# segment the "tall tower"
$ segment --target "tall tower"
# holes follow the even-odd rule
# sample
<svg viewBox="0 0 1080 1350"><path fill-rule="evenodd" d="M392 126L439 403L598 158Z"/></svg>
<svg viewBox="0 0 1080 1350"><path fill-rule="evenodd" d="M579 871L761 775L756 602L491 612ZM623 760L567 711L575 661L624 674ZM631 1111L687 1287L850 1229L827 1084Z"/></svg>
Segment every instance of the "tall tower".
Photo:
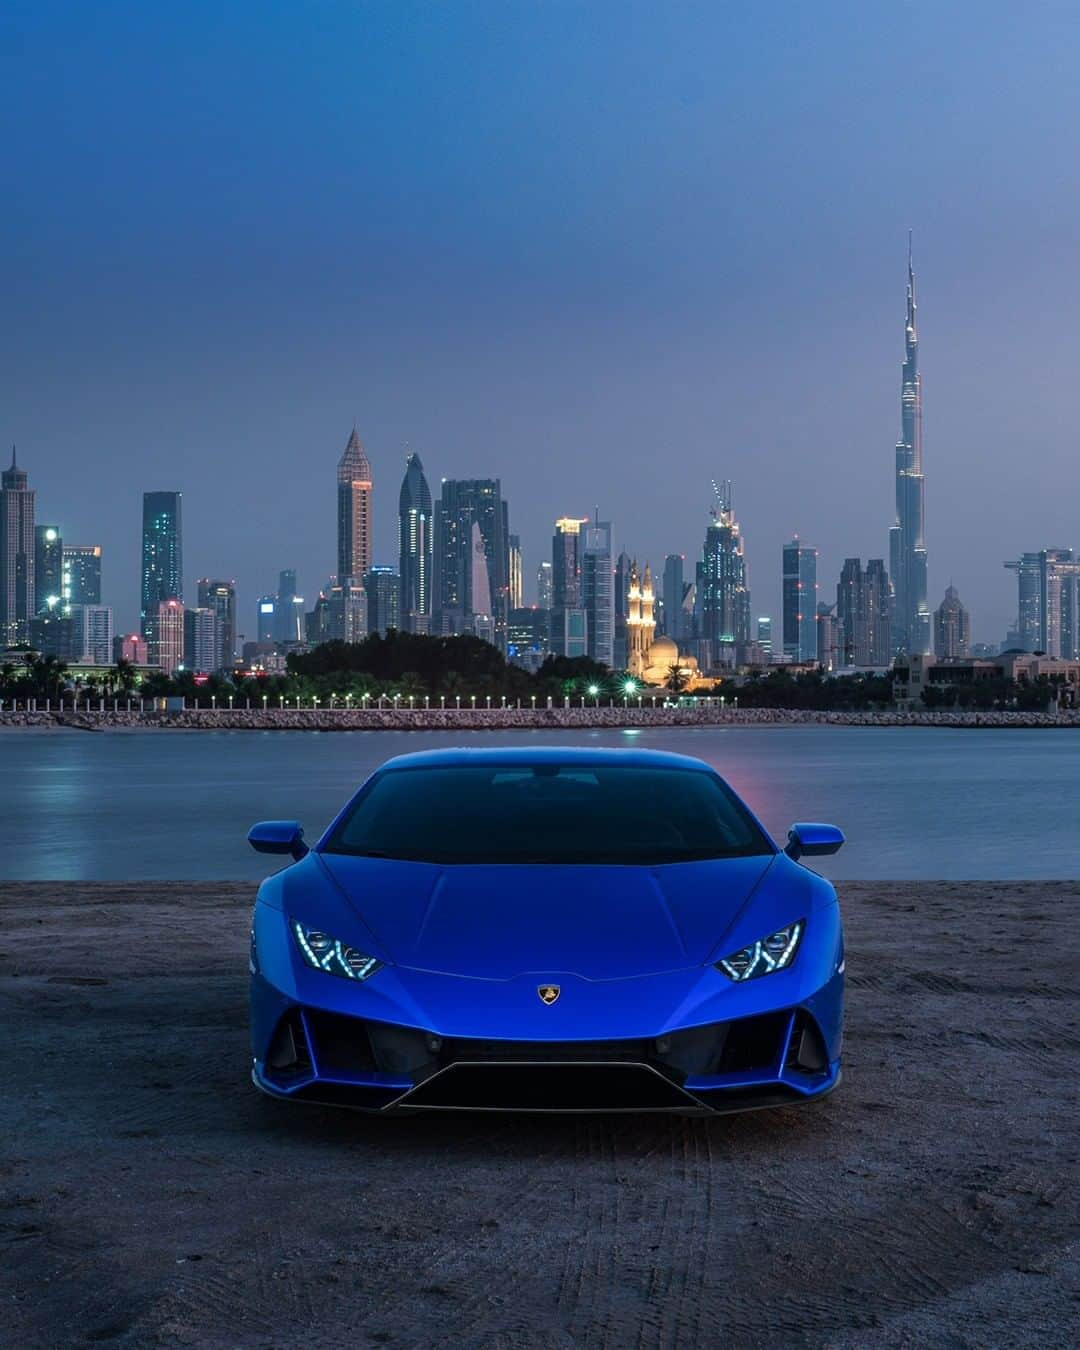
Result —
<svg viewBox="0 0 1080 1350"><path fill-rule="evenodd" d="M159 608L162 602L173 599L183 601L183 589L181 492L145 492L143 498L141 594L141 631L152 650L157 637L156 629L162 614ZM172 624L171 612L165 617Z"/></svg>
<svg viewBox="0 0 1080 1350"><path fill-rule="evenodd" d="M924 654L930 652L931 624L928 604L927 557L924 536L925 484L922 459L922 420L921 379L918 369L918 349L915 284L909 232L907 307L901 397L902 431L895 452L896 502L896 520L890 531L890 569L894 592L892 633L894 651L898 654Z"/></svg>
<svg viewBox="0 0 1080 1350"><path fill-rule="evenodd" d="M646 562L644 573L639 575L635 559L630 568L627 608L627 670L633 676L640 677L649 663L649 653L655 634L655 622L654 613L655 595L651 566Z"/></svg>
<svg viewBox="0 0 1080 1350"><path fill-rule="evenodd" d="M337 574L339 579L355 578L358 585L372 564L372 470L354 425L337 468L338 514L338 551Z"/></svg>
<svg viewBox="0 0 1080 1350"><path fill-rule="evenodd" d="M785 657L798 664L817 660L817 550L801 542L797 534L789 544L784 545L782 553L783 647Z"/></svg>
<svg viewBox="0 0 1080 1350"><path fill-rule="evenodd" d="M11 466L0 477L0 642L5 645L28 643L30 639L30 627L35 611L35 557L34 490L29 488L27 473L17 465L14 445Z"/></svg>
<svg viewBox="0 0 1080 1350"><path fill-rule="evenodd" d="M427 633L432 610L433 528L433 508L430 490L419 455L411 452L406 458L406 469L399 495L399 614L401 626L409 632Z"/></svg>
<svg viewBox="0 0 1080 1350"><path fill-rule="evenodd" d="M734 512L731 481L727 480L720 485L714 484L716 499L706 533L699 573L702 635L711 645L710 662L732 665L735 646L748 643L750 639L750 598L743 537Z"/></svg>

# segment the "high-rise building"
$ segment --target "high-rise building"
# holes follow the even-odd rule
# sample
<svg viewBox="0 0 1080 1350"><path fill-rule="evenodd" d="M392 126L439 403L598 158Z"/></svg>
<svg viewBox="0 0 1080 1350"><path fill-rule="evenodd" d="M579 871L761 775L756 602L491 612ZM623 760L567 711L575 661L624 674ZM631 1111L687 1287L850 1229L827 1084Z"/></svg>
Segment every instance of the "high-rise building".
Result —
<svg viewBox="0 0 1080 1350"><path fill-rule="evenodd" d="M890 664L893 650L890 627L892 589L882 559L869 559L864 572L860 558L845 559L837 591L837 648L839 665L867 668L884 668Z"/></svg>
<svg viewBox="0 0 1080 1350"><path fill-rule="evenodd" d="M538 566L536 579L537 585L537 604L540 609L550 610L552 606L553 586L553 576L552 565L550 561L544 560Z"/></svg>
<svg viewBox="0 0 1080 1350"><path fill-rule="evenodd" d="M114 637L113 646L113 657L114 663L126 661L134 665L143 666L148 665L148 651L145 639L140 634L127 634Z"/></svg>
<svg viewBox="0 0 1080 1350"><path fill-rule="evenodd" d="M1017 572L1018 596L1017 645L1026 651L1041 652L1054 659L1076 659L1080 654L1080 559L1074 558L1071 548L1052 548L1034 552L1027 552L1015 561L1005 563L1005 567Z"/></svg>
<svg viewBox="0 0 1080 1350"><path fill-rule="evenodd" d="M35 582L35 612L39 613L57 605L63 598L63 551L60 527L56 525L35 525L35 546L34 574Z"/></svg>
<svg viewBox="0 0 1080 1350"><path fill-rule="evenodd" d="M346 643L359 643L368 635L367 595L360 580L344 579L335 579L328 592L326 614L326 633L319 640L342 641Z"/></svg>
<svg viewBox="0 0 1080 1350"><path fill-rule="evenodd" d="M211 609L216 616L217 658L208 670L232 670L236 659L237 636L235 581L203 578L197 581L197 600L199 609Z"/></svg>
<svg viewBox="0 0 1080 1350"><path fill-rule="evenodd" d="M510 662L530 670L537 670L550 650L550 611L538 608L518 608L510 612L508 625L507 657Z"/></svg>
<svg viewBox="0 0 1080 1350"><path fill-rule="evenodd" d="M661 594L662 602L660 628L663 634L672 638L677 643L686 637L683 627L683 601L685 592L684 573L684 556L680 554L670 554L665 557Z"/></svg>
<svg viewBox="0 0 1080 1350"><path fill-rule="evenodd" d="M629 652L627 623L629 610L630 573L634 563L626 552L622 550L616 560L614 574L614 669L625 672L628 665Z"/></svg>
<svg viewBox="0 0 1080 1350"><path fill-rule="evenodd" d="M102 593L102 547L98 545L64 545L62 558L63 574L63 599L73 605L100 605Z"/></svg>
<svg viewBox="0 0 1080 1350"><path fill-rule="evenodd" d="M433 504L430 490L419 455L411 452L406 458L406 469L399 495L399 608L400 626L407 631L421 633L428 632L432 610L432 596L434 533Z"/></svg>
<svg viewBox="0 0 1080 1350"><path fill-rule="evenodd" d="M614 575L612 563L610 522L599 522L597 509L593 520L584 523L579 537L580 547L582 604L586 614L587 653L590 658L609 667L614 667Z"/></svg>
<svg viewBox="0 0 1080 1350"><path fill-rule="evenodd" d="M397 630L401 627L399 614L400 578L397 570L385 565L372 565L364 579L364 584L367 602L367 626L370 633L380 632L384 634L391 629Z"/></svg>
<svg viewBox="0 0 1080 1350"><path fill-rule="evenodd" d="M170 658L174 649L167 641L163 647L156 631L156 626L163 613L161 606L164 601L175 600L179 602L179 637L177 647L182 662L183 626L182 494L178 492L145 492L143 498L141 590L140 601L140 629L147 642L152 665L161 665L159 658L163 652ZM165 615L171 623L171 611Z"/></svg>
<svg viewBox="0 0 1080 1350"><path fill-rule="evenodd" d="M263 595L257 603L257 642L262 643L271 643L278 640L278 621L277 617L278 601L278 595Z"/></svg>
<svg viewBox="0 0 1080 1350"><path fill-rule="evenodd" d="M11 466L0 477L0 645L26 644L30 641L32 620L35 614L35 491L29 487L27 472L18 467L13 446Z"/></svg>
<svg viewBox="0 0 1080 1350"><path fill-rule="evenodd" d="M839 663L838 644L838 629L835 606L822 602L816 606L817 664L827 672L833 671Z"/></svg>
<svg viewBox="0 0 1080 1350"><path fill-rule="evenodd" d="M150 625L152 635L148 640L149 663L170 675L184 665L185 627L185 610L182 600L175 598L158 601L157 610Z"/></svg>
<svg viewBox="0 0 1080 1350"><path fill-rule="evenodd" d="M951 584L946 590L944 599L934 615L934 653L938 660L965 658L969 655L970 641L970 620L968 612L960 600L957 590Z"/></svg>
<svg viewBox="0 0 1080 1350"><path fill-rule="evenodd" d="M771 660L773 651L772 634L772 620L770 616L759 616L756 623L756 641L767 659Z"/></svg>
<svg viewBox="0 0 1080 1350"><path fill-rule="evenodd" d="M278 590L274 598L274 624L271 639L284 643L295 643L304 641L303 612L304 601L297 593L297 574L295 569L284 569L279 572Z"/></svg>
<svg viewBox="0 0 1080 1350"><path fill-rule="evenodd" d="M587 655L589 648L588 622L583 599L582 574L582 542L581 527L588 521L566 517L556 520L552 544L551 652L556 655L570 656Z"/></svg>
<svg viewBox="0 0 1080 1350"><path fill-rule="evenodd" d="M817 550L804 544L796 537L783 547L782 595L783 607L783 649L785 658L793 662L813 662L817 660Z"/></svg>
<svg viewBox="0 0 1080 1350"><path fill-rule="evenodd" d="M500 479L456 480L442 480L440 500L435 505L433 588L433 630L445 634L473 632L486 637L489 633L494 644L505 648L509 590L509 549L508 506L502 497Z"/></svg>
<svg viewBox="0 0 1080 1350"><path fill-rule="evenodd" d="M710 512L712 518L707 528L699 577L699 599L701 614L701 636L709 643L711 663L732 664L735 658L735 647L750 642L750 597L743 539L739 524L734 514L731 481L726 481L716 488L717 500Z"/></svg>
<svg viewBox="0 0 1080 1350"><path fill-rule="evenodd" d="M514 609L521 609L524 604L522 553L520 536L516 534L509 534L509 608Z"/></svg>
<svg viewBox="0 0 1080 1350"><path fill-rule="evenodd" d="M927 557L924 535L925 482L923 472L921 379L918 369L915 283L909 235L907 309L901 395L902 429L895 453L896 520L890 531L890 572L894 592L892 602L892 639L896 653L929 654L932 629L928 604Z"/></svg>
<svg viewBox="0 0 1080 1350"><path fill-rule="evenodd" d="M331 630L329 597L326 593L320 592L311 611L305 614L304 623L305 641L312 646L318 646L330 640ZM340 618L344 619L344 613Z"/></svg>
<svg viewBox="0 0 1080 1350"><path fill-rule="evenodd" d="M650 651L655 635L656 622L654 612L655 596L650 565L646 563L644 573L639 577L636 561L632 561L630 570L628 594L627 632L628 655L626 668L633 677L641 678L650 661Z"/></svg>
<svg viewBox="0 0 1080 1350"><path fill-rule="evenodd" d="M113 612L109 606L83 604L70 605L72 653L70 660L72 664L108 665L111 659L113 640Z"/></svg>
<svg viewBox="0 0 1080 1350"><path fill-rule="evenodd" d="M373 480L371 466L354 425L345 449L339 461L337 471L337 491L338 553L337 576L341 581L351 577L359 584L372 564L372 508Z"/></svg>
<svg viewBox="0 0 1080 1350"><path fill-rule="evenodd" d="M198 673L208 674L219 669L221 650L221 623L219 614L213 607L202 606L192 609L184 609L184 655L183 662L185 669Z"/></svg>

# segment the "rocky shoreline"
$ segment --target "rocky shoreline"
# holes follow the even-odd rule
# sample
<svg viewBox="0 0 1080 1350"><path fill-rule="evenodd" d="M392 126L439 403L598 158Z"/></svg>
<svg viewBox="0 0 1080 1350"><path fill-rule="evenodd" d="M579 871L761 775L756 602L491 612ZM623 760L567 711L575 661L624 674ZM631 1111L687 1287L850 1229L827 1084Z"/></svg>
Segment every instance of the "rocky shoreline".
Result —
<svg viewBox="0 0 1080 1350"><path fill-rule="evenodd" d="M89 731L145 729L167 730L440 731L556 730L723 726L784 726L801 725L1023 729L1080 728L1080 709L1053 711L857 711L847 712L760 708L740 709L710 705L670 707L590 707L438 709L375 708L191 709L181 711L95 710L63 711L0 711L0 728L71 728Z"/></svg>

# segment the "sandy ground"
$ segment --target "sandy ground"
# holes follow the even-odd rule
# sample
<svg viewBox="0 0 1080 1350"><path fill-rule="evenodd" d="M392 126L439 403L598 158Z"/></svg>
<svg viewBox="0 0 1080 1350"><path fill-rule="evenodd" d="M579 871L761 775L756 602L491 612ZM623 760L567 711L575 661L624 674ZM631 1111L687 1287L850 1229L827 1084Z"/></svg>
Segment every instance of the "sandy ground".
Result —
<svg viewBox="0 0 1080 1350"><path fill-rule="evenodd" d="M577 1347L758 1346L917 1347L1074 1345L1078 1312L1076 1168L1077 981L1080 884L845 884L849 978L845 1083L819 1106L718 1119L461 1117L384 1120L267 1102L248 1085L245 1010L248 885L60 885L0 885L0 1023L4 1044L0 1123L0 1344L21 1347L80 1345Z"/></svg>

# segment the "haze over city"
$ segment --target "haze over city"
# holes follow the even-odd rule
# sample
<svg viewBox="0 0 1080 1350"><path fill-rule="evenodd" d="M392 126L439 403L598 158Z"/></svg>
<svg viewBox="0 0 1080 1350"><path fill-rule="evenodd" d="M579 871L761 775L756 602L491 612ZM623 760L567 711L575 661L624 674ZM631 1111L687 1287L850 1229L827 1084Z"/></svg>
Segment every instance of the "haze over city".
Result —
<svg viewBox="0 0 1080 1350"><path fill-rule="evenodd" d="M343 4L236 10L14 3L4 11L0 63L8 130L1 153L12 192L1 223L6 310L2 431L38 491L38 519L62 521L65 538L105 545L105 591L121 629L137 626L142 491L183 490L186 577L236 576L244 630L257 598L290 566L310 597L335 567L335 467L355 418L374 470L374 560L397 564L397 495L407 450L420 451L430 478L499 475L523 548L527 599L556 517L601 511L619 548L659 565L669 552L700 553L714 478L733 479L755 613L779 614L781 545L795 532L818 548L821 596L829 600L845 556L888 557L899 417L907 230L915 230L931 608L954 582L981 641L999 642L1016 618L1016 584L1001 562L1044 546L1076 546L1075 315L1080 308L1076 142L1080 25L1069 5L946 11L935 5L714 7Z"/></svg>

